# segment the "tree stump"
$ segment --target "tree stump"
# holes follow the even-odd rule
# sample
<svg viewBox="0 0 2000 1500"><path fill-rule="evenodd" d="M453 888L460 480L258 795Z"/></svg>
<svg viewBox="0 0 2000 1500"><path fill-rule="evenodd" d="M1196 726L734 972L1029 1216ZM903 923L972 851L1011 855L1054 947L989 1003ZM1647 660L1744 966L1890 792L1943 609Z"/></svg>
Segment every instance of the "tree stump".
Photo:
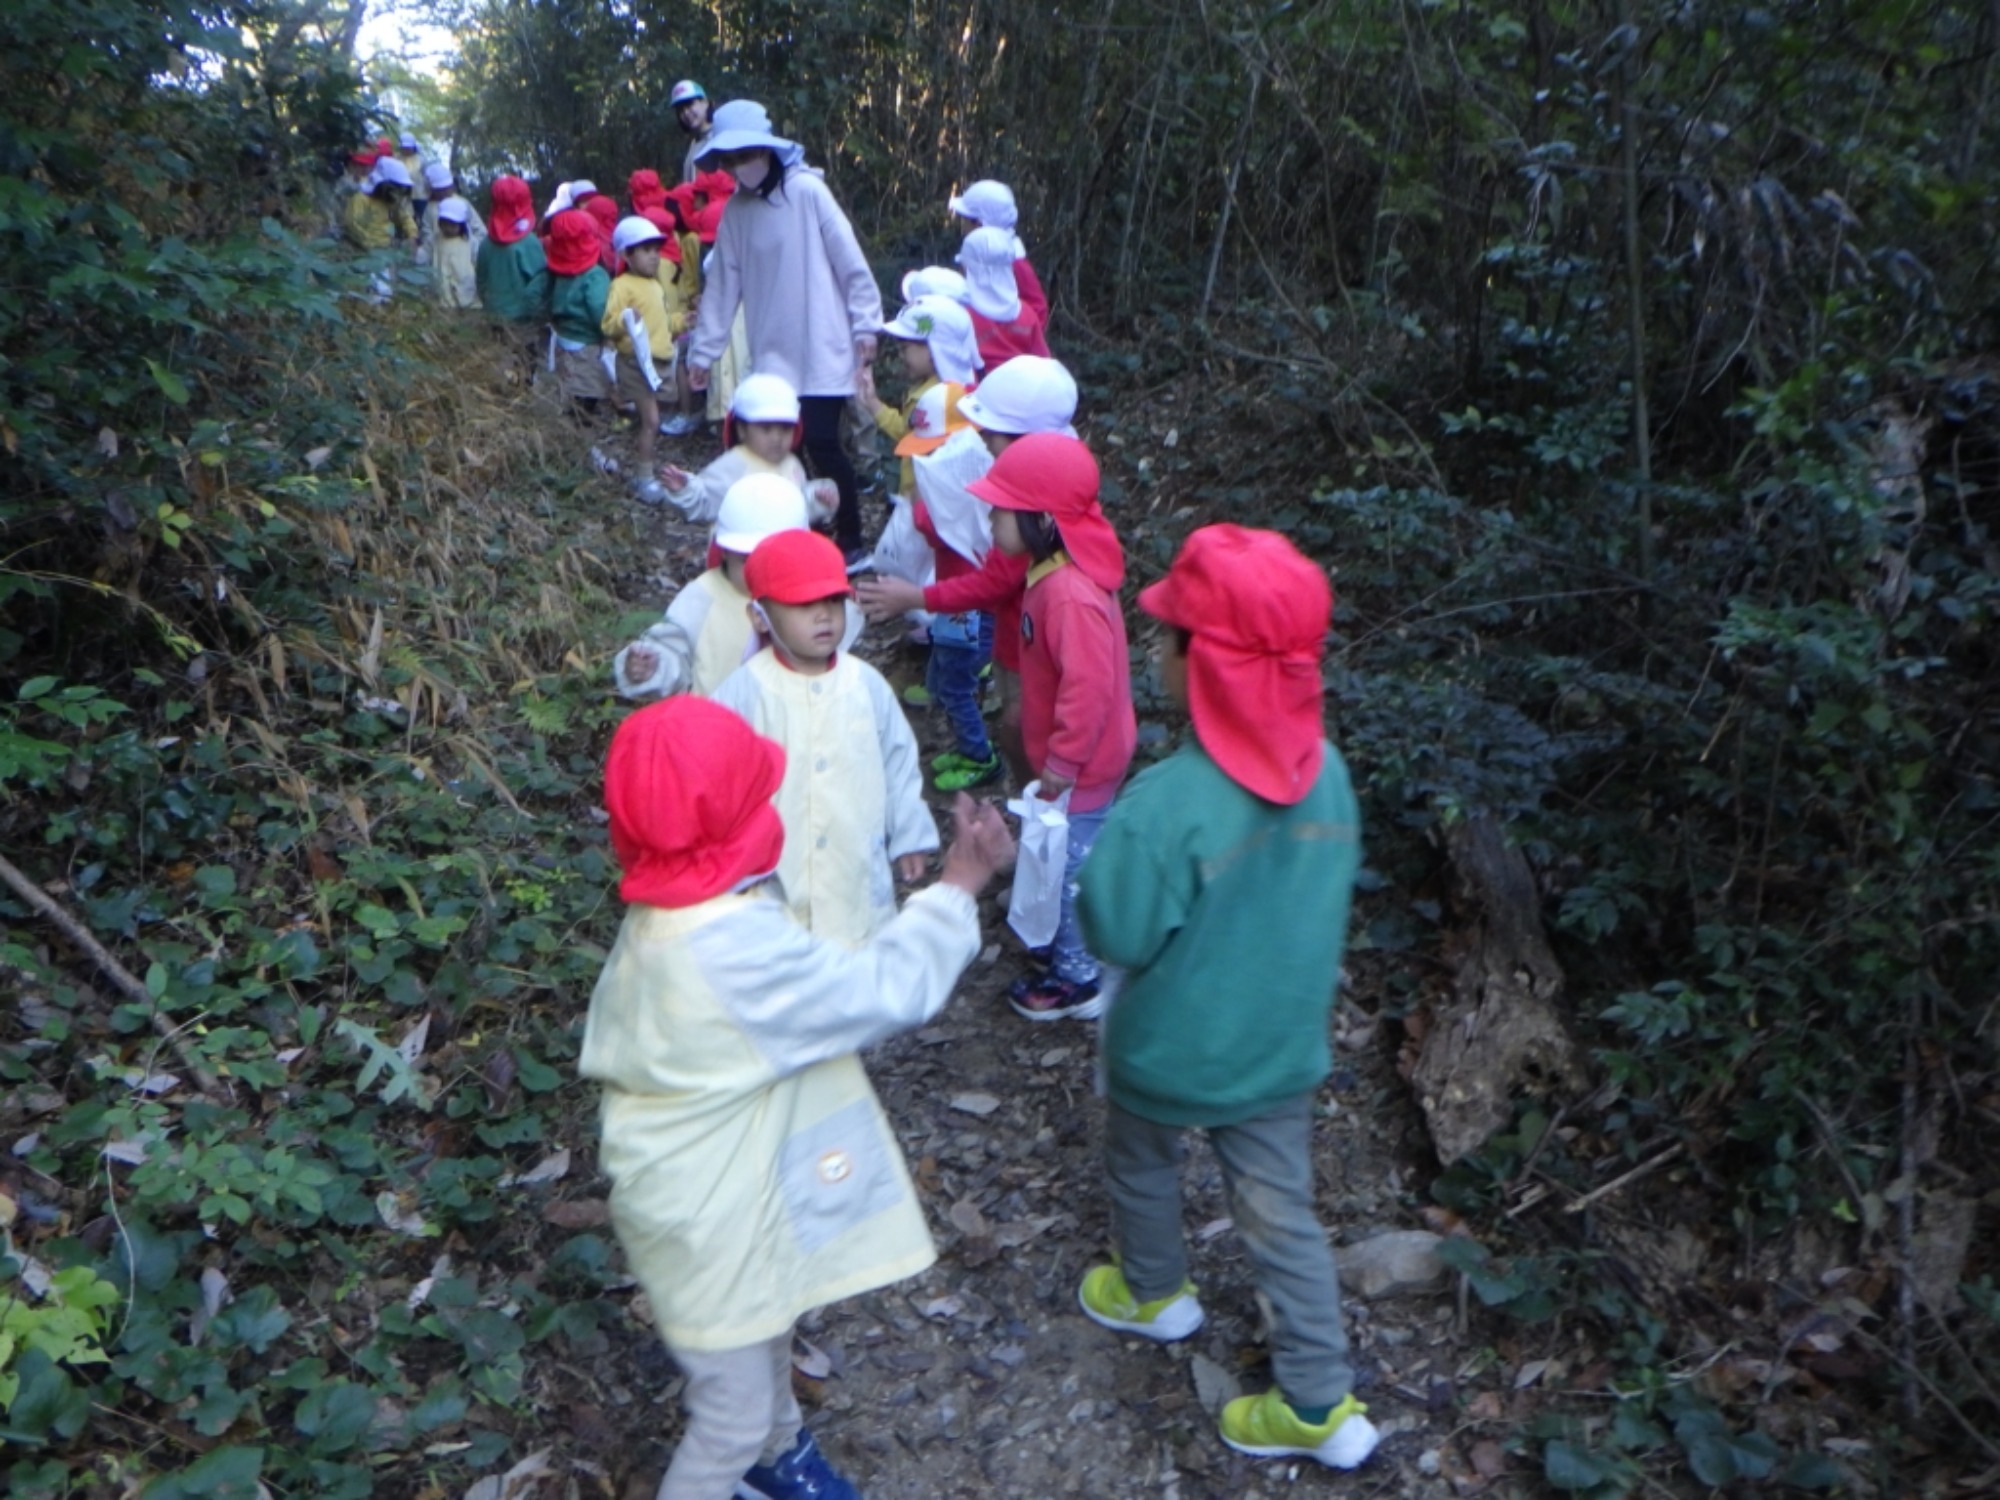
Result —
<svg viewBox="0 0 2000 1500"><path fill-rule="evenodd" d="M1450 829L1445 842L1455 871L1457 904L1468 918L1450 1000L1435 1014L1412 1077L1439 1158L1447 1166L1476 1149L1511 1119L1515 1092L1532 1079L1541 1089L1576 1090L1583 1081L1575 1047L1557 1009L1565 978L1544 936L1535 881L1525 859L1490 817L1480 816Z"/></svg>

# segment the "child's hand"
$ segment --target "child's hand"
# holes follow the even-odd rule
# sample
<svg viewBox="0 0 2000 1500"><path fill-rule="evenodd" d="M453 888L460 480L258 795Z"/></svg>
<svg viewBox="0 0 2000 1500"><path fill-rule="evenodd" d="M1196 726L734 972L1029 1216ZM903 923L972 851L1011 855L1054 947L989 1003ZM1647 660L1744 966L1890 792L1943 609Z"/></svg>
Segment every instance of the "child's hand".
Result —
<svg viewBox="0 0 2000 1500"><path fill-rule="evenodd" d="M875 579L856 581L856 592L861 608L870 620L878 622L892 618L910 610L924 608L923 588L901 578L879 577Z"/></svg>
<svg viewBox="0 0 2000 1500"><path fill-rule="evenodd" d="M1063 793L1071 789L1074 784L1074 780L1044 768L1039 777L1040 787L1039 796L1041 800L1053 802L1059 799Z"/></svg>
<svg viewBox="0 0 2000 1500"><path fill-rule="evenodd" d="M975 801L962 791L956 797L953 810L954 837L945 855L940 883L952 884L975 898L993 877L1013 865L1017 847L1003 815L995 805Z"/></svg>
<svg viewBox="0 0 2000 1500"><path fill-rule="evenodd" d="M653 647L635 643L627 652L625 662L625 673L627 680L636 684L648 682L654 676L659 664L658 653Z"/></svg>
<svg viewBox="0 0 2000 1500"><path fill-rule="evenodd" d="M914 852L897 857L894 862L897 878L907 884L915 882L923 877L928 867L928 855L923 852Z"/></svg>
<svg viewBox="0 0 2000 1500"><path fill-rule="evenodd" d="M708 367L691 363L688 367L688 381L691 391L702 392L708 390L710 374Z"/></svg>
<svg viewBox="0 0 2000 1500"><path fill-rule="evenodd" d="M689 485L692 476L686 471L672 464L666 464L659 471L659 479L672 492L679 493Z"/></svg>
<svg viewBox="0 0 2000 1500"><path fill-rule="evenodd" d="M857 395L863 406L872 415L878 414L885 406L878 394L871 366L863 365L857 373Z"/></svg>

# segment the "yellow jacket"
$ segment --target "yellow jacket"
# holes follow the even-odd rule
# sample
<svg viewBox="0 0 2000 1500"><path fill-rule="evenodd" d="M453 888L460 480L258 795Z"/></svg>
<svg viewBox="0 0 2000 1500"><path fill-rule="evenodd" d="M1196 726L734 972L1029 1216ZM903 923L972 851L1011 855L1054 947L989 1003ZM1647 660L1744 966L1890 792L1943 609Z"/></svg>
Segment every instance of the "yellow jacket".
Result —
<svg viewBox="0 0 2000 1500"><path fill-rule="evenodd" d="M392 207L387 199L365 192L355 192L349 196L345 211L345 227L348 239L360 249L371 251L389 248L399 233L407 240L414 242L416 235L415 221L407 202L398 202Z"/></svg>
<svg viewBox="0 0 2000 1500"><path fill-rule="evenodd" d="M673 328L662 282L656 278L638 276L628 271L612 280L601 325L606 340L616 345L619 353L628 357L633 354L631 338L623 328L622 315L626 308L636 308L644 322L650 351L656 365L666 366L674 362Z"/></svg>
<svg viewBox="0 0 2000 1500"><path fill-rule="evenodd" d="M816 935L857 946L896 915L892 859L940 847L937 827L923 796L918 747L896 696L880 673L842 649L830 671L816 677L794 672L764 648L710 694L783 747L788 761L775 802L786 836L776 875L796 921Z"/></svg>
<svg viewBox="0 0 2000 1500"><path fill-rule="evenodd" d="M631 906L592 995L580 1062L581 1074L604 1084L600 1162L613 1183L609 1209L615 1232L669 1346L702 1351L739 1348L784 1334L809 1309L917 1274L936 1256L901 1153L855 1052L936 1015L980 945L976 905L964 892L942 884L919 893L872 942L856 951L804 932L763 888L677 909Z"/></svg>

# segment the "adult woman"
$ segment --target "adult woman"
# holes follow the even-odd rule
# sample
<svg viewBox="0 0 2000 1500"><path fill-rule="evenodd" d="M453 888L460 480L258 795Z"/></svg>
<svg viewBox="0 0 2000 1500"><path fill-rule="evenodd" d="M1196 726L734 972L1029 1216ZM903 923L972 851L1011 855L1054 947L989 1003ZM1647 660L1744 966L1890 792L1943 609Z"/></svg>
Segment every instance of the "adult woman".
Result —
<svg viewBox="0 0 2000 1500"><path fill-rule="evenodd" d="M842 415L856 388L857 369L873 361L883 316L879 290L849 223L817 171L805 166L803 147L775 135L762 105L739 99L717 108L701 162L730 171L739 185L722 216L688 357L691 388L706 389L710 368L724 351L739 306L744 314L752 371L782 376L800 395L805 454L819 474L834 481L840 497L835 533L852 572L866 565L856 476L841 441Z"/></svg>

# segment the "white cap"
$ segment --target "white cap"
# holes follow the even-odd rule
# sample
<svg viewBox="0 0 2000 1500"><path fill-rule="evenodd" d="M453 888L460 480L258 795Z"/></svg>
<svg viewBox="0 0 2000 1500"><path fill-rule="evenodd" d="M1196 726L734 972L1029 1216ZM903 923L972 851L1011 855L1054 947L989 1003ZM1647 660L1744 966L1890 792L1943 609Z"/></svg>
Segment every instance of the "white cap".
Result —
<svg viewBox="0 0 2000 1500"><path fill-rule="evenodd" d="M570 194L572 207L584 198L599 192L594 183L587 179L578 179L567 184Z"/></svg>
<svg viewBox="0 0 2000 1500"><path fill-rule="evenodd" d="M961 304L969 305L969 290L964 275L948 267L930 266L906 273L901 284L901 291L905 302L914 302L922 297L934 295L946 297Z"/></svg>
<svg viewBox="0 0 2000 1500"><path fill-rule="evenodd" d="M1014 269L1013 234L1005 228L981 227L965 237L957 257L968 282L970 304L973 310L995 322L1008 323L1020 317L1021 305Z"/></svg>
<svg viewBox="0 0 2000 1500"><path fill-rule="evenodd" d="M674 84L670 94L670 108L677 108L686 103L707 98L705 90L699 83L692 80L682 80Z"/></svg>
<svg viewBox="0 0 2000 1500"><path fill-rule="evenodd" d="M452 170L441 162L431 162L424 166L424 175L427 186L434 190L451 187L454 182Z"/></svg>
<svg viewBox="0 0 2000 1500"><path fill-rule="evenodd" d="M806 529L809 521L805 494L791 481L776 474L762 473L744 476L729 487L720 505L713 539L718 548L747 555L765 538L786 531Z"/></svg>
<svg viewBox="0 0 2000 1500"><path fill-rule="evenodd" d="M402 150L416 150L418 146L417 138L411 132L403 132L400 136L399 145Z"/></svg>
<svg viewBox="0 0 2000 1500"><path fill-rule="evenodd" d="M894 338L924 342L930 350L932 362L939 380L964 386L971 384L982 364L970 315L962 304L943 295L921 296L905 306L883 331Z"/></svg>
<svg viewBox="0 0 2000 1500"><path fill-rule="evenodd" d="M463 225L470 221L472 211L471 206L464 198L455 195L443 199L437 206L436 213L439 221L457 223Z"/></svg>
<svg viewBox="0 0 2000 1500"><path fill-rule="evenodd" d="M948 206L951 213L975 221L984 226L1012 231L1018 223L1018 210L1014 194L1005 184L992 180L981 180L970 185L963 194L950 198Z"/></svg>
<svg viewBox="0 0 2000 1500"><path fill-rule="evenodd" d="M407 168L393 157L386 156L378 160L373 170L373 175L377 184L385 184L411 188L413 183Z"/></svg>
<svg viewBox="0 0 2000 1500"><path fill-rule="evenodd" d="M613 230L612 239L613 248L621 255L638 246L664 240L665 234L653 221L642 216L632 215L619 220Z"/></svg>
<svg viewBox="0 0 2000 1500"><path fill-rule="evenodd" d="M960 402L959 415L984 430L1011 435L1052 432L1075 435L1071 426L1078 400L1077 383L1064 366L1054 359L1022 354L1000 365Z"/></svg>
<svg viewBox="0 0 2000 1500"><path fill-rule="evenodd" d="M758 373L746 377L738 383L729 410L738 421L796 423L800 418L800 401L793 387L781 377L773 374Z"/></svg>

